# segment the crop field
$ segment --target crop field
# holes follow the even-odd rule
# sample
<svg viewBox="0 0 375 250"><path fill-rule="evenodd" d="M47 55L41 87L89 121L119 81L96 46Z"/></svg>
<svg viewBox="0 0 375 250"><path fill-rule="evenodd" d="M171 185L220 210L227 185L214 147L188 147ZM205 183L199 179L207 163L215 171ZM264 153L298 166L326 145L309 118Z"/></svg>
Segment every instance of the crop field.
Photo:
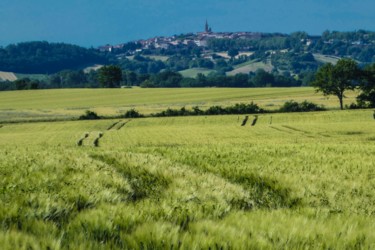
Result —
<svg viewBox="0 0 375 250"><path fill-rule="evenodd" d="M271 72L273 68L273 67L270 63L258 62L252 61L254 62L246 62L242 64L236 66L235 69L229 72L226 74L231 76L234 75L241 73L247 74L250 72L255 72L259 69L263 69L268 72Z"/></svg>
<svg viewBox="0 0 375 250"><path fill-rule="evenodd" d="M199 74L203 74L207 76L208 75L211 73L217 72L215 70L204 68L190 68L192 69L188 69L180 71L179 72L183 77L187 77L194 78Z"/></svg>
<svg viewBox="0 0 375 250"><path fill-rule="evenodd" d="M337 109L339 106L337 98L333 97L325 97L320 94L315 92L313 88L306 87L302 88L211 88L190 88L168 89L144 89L140 88L124 89L71 89L49 90L15 91L10 91L0 92L0 122L34 120L54 120L76 118L89 109L105 116L111 115L116 116L123 114L131 108L135 108L143 114L147 114L159 112L168 108L176 108L198 106L203 109L207 108L214 105L229 106L241 102L249 103L253 101L261 107L270 110L277 109L287 101L292 100L303 102L305 100L319 104L325 105L328 109ZM344 104L349 104L355 101L356 92L347 92Z"/></svg>
<svg viewBox="0 0 375 250"><path fill-rule="evenodd" d="M313 54L314 58L318 61L324 63L330 63L334 65L335 65L340 58L341 57L329 56L321 54Z"/></svg>
<svg viewBox="0 0 375 250"><path fill-rule="evenodd" d="M22 123L0 125L0 249L270 249L375 249L375 123L372 110L352 110L309 113L273 114L250 116L246 125L241 126L245 117L236 115L218 116L182 117Z"/></svg>
<svg viewBox="0 0 375 250"><path fill-rule="evenodd" d="M13 81L17 80L17 76L14 73L10 72L4 72L0 71L0 82L3 81Z"/></svg>

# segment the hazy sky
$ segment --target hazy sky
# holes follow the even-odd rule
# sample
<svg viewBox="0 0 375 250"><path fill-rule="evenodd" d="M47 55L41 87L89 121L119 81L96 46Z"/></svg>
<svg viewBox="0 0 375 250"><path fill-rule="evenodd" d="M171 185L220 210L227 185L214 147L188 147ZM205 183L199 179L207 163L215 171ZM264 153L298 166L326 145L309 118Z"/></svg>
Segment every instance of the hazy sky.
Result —
<svg viewBox="0 0 375 250"><path fill-rule="evenodd" d="M109 43L114 44L161 35L167 36L182 33L202 31L207 18L214 31L253 31L290 33L296 31L305 31L311 34L320 34L325 30L352 31L360 29L375 30L375 0L210 0L63 0L59 1L49 0L0 0L0 46L25 41L43 40L53 42L64 42L76 44L88 47L101 45Z"/></svg>

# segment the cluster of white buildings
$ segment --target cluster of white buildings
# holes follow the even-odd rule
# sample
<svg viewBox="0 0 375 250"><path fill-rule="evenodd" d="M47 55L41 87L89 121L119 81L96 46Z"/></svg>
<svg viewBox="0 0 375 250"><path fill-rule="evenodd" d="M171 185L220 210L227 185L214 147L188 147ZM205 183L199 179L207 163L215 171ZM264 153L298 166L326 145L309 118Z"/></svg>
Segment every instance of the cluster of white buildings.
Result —
<svg viewBox="0 0 375 250"><path fill-rule="evenodd" d="M212 32L212 29L208 25L206 20L205 28L204 32L193 33L182 36L160 37L156 37L144 40L139 40L134 42L141 45L138 50L149 49L168 49L179 46L190 46L207 47L208 43L208 40L213 39L257 39L262 37L262 33L252 32ZM122 49L126 44L119 44L117 45L108 45L99 47L99 50L103 52L111 52L117 49Z"/></svg>

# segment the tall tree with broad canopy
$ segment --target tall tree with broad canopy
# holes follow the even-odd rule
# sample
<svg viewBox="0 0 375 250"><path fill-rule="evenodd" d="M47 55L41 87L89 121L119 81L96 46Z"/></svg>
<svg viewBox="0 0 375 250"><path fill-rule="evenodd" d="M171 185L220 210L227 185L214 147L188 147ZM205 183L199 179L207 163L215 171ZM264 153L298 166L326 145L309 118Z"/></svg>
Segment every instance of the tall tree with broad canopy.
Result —
<svg viewBox="0 0 375 250"><path fill-rule="evenodd" d="M354 60L350 59L340 59L335 66L330 63L326 64L319 69L316 74L316 79L312 84L316 89L317 92L321 92L325 95L332 95L336 96L339 100L340 104L340 109L343 110L343 100L345 91L354 89L358 86L357 82L360 78L360 70L357 64Z"/></svg>
<svg viewBox="0 0 375 250"><path fill-rule="evenodd" d="M98 79L101 86L102 87L112 88L119 87L122 80L122 71L120 67L118 66L112 65L108 65L110 66L104 66L98 70Z"/></svg>
<svg viewBox="0 0 375 250"><path fill-rule="evenodd" d="M362 72L362 78L361 85L360 87L362 91L360 95L357 97L357 101L363 105L360 106L375 108L375 63L371 64L373 65L367 65Z"/></svg>

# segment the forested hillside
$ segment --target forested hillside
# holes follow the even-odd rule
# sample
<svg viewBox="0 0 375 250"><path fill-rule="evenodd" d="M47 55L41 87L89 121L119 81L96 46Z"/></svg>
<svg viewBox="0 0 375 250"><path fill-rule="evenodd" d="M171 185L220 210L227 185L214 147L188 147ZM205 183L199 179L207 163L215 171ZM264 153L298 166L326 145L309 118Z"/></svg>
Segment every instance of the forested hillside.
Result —
<svg viewBox="0 0 375 250"><path fill-rule="evenodd" d="M16 44L12 44L0 49L0 71L4 71L20 73L45 74L55 73L67 69L75 69L96 63L106 63L106 58L96 50L92 49L88 49L74 45L59 43L38 42L27 42Z"/></svg>
<svg viewBox="0 0 375 250"><path fill-rule="evenodd" d="M0 49L0 69L5 75L9 72L17 73L17 80L12 82L3 82L0 86L0 90L44 88L57 88L108 87L105 79L100 80L100 68L104 65L115 65L121 73L113 87L125 86L158 87L277 87L307 86L314 80L315 72L326 63L334 64L342 58L349 58L355 60L358 64L362 68L375 62L375 32L360 30L351 32L326 31L320 36L312 36L304 32L295 32L291 34L272 33L226 32L219 33L207 32L184 34L167 37L158 37L115 45L102 46L97 49L89 49L63 43L29 42L10 45ZM24 74L44 74L45 77L29 75Z"/></svg>

